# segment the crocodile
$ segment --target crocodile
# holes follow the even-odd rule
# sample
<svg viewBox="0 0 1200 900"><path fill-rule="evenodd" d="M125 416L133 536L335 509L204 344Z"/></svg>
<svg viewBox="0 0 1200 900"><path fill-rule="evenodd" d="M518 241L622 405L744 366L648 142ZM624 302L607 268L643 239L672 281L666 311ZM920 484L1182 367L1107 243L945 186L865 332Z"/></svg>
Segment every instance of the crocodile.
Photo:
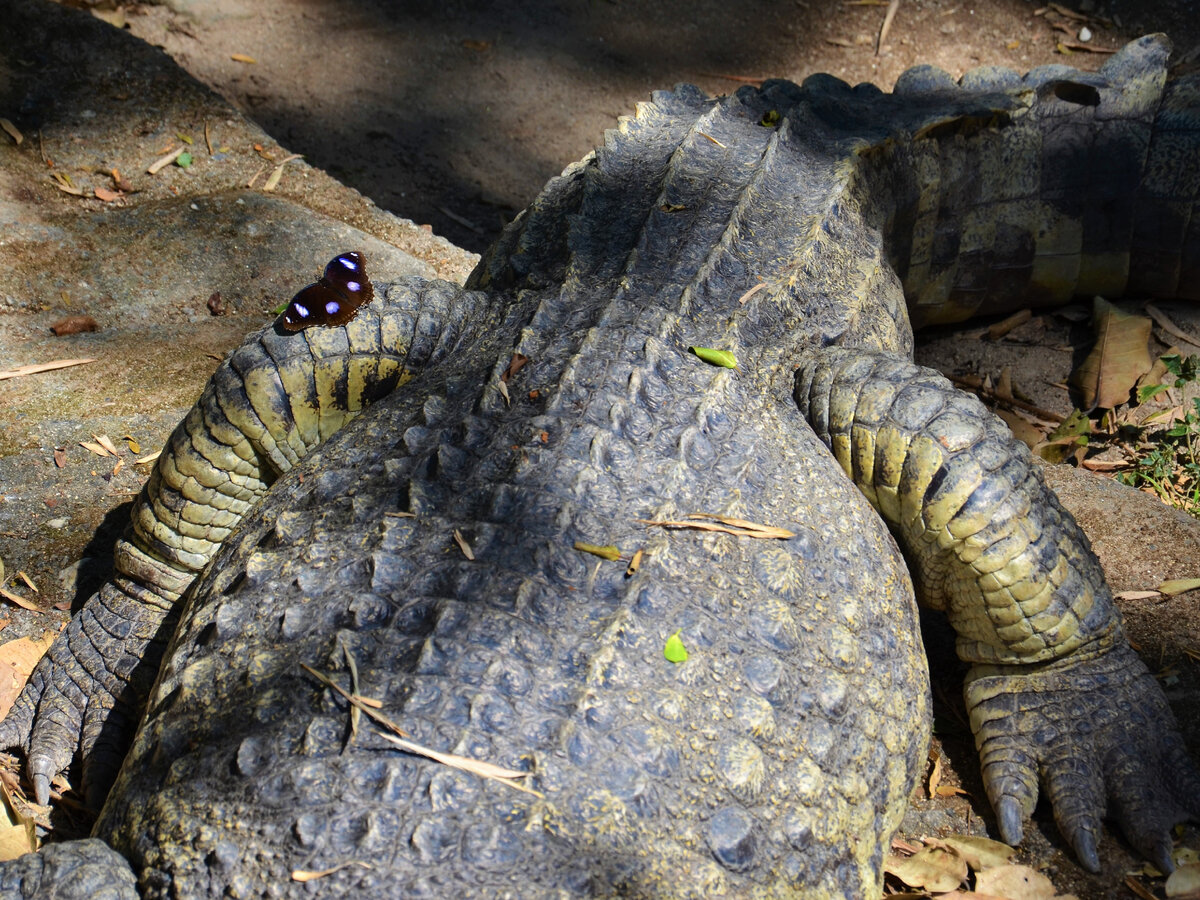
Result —
<svg viewBox="0 0 1200 900"><path fill-rule="evenodd" d="M1119 613L1088 542L1004 424L936 372L912 364L913 326L1096 291L1200 297L1200 76L1169 72L1167 39L1151 35L1126 46L1094 74L1052 65L1021 74L990 67L954 79L930 66L907 71L891 93L822 75L749 87L715 100L690 85L658 93L559 176L509 225L463 286L414 278L377 286L345 324L274 323L231 352L168 442L116 549L113 578L71 619L0 728L0 743L22 748L38 800L78 754L87 801L103 806L90 839L53 846L0 867L4 897L415 896L878 897L885 853L927 756L931 694L915 599L949 619L968 670L964 691L999 836L1016 844L1041 791L1081 864L1094 871L1105 814L1163 871L1171 870L1169 828L1200 813L1200 778L1160 688L1124 638Z"/></svg>

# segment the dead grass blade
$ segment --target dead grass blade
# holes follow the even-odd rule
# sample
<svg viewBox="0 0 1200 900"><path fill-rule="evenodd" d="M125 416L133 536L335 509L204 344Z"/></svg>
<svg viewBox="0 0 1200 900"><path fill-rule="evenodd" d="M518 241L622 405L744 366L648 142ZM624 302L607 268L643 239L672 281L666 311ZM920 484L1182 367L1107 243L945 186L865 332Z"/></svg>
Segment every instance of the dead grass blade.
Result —
<svg viewBox="0 0 1200 900"><path fill-rule="evenodd" d="M465 771L498 782L525 793L544 799L544 794L514 780L527 777L529 773L508 769L496 764L433 750L411 741L381 732L380 736L408 752L420 755L445 765Z"/></svg>
<svg viewBox="0 0 1200 900"><path fill-rule="evenodd" d="M379 702L347 691L326 675L301 662L300 667L319 681L345 698L351 705L396 734L392 735L379 731L380 736L404 750L488 779L496 780L520 791L544 798L542 793L513 780L527 777L530 773L513 770L491 763L434 750L407 739L409 735L389 718L378 712ZM357 669L350 661L352 686L357 683ZM343 643L343 650L349 662L351 656Z"/></svg>
<svg viewBox="0 0 1200 900"><path fill-rule="evenodd" d="M12 378L25 376L94 362L97 358L80 358L76 359L64 359L38 364L31 364L0 372L0 381Z"/></svg>
<svg viewBox="0 0 1200 900"><path fill-rule="evenodd" d="M1147 304L1144 309L1147 314L1161 329L1176 338L1196 347L1200 347L1200 338L1188 334L1179 328L1160 310L1154 304Z"/></svg>
<svg viewBox="0 0 1200 900"><path fill-rule="evenodd" d="M348 692L326 675L301 662L300 667L325 685L338 693L356 708L362 711L372 719L390 729L402 737L408 737L408 733L389 718L377 711L382 707L382 703L376 699L362 697L356 693Z"/></svg>
<svg viewBox="0 0 1200 900"><path fill-rule="evenodd" d="M302 154L293 154L286 157L279 162L272 171L264 183L262 190L265 192L273 192L278 185L282 177L285 165L291 161L302 158Z"/></svg>
<svg viewBox="0 0 1200 900"><path fill-rule="evenodd" d="M783 528L756 523L741 519L705 513L695 513L685 516L685 520L650 520L636 519L635 522L646 525L671 529L689 529L730 534L736 536L764 539L791 539L796 533Z"/></svg>
<svg viewBox="0 0 1200 900"><path fill-rule="evenodd" d="M352 860L324 870L303 870L297 869L292 871L291 876L293 881L304 883L320 879L352 866L357 866L369 870L373 868L369 863Z"/></svg>
<svg viewBox="0 0 1200 900"><path fill-rule="evenodd" d="M882 25L879 32L875 46L875 56L879 55L881 49L887 38L897 11L900 4L900 0L890 0L885 15Z"/></svg>

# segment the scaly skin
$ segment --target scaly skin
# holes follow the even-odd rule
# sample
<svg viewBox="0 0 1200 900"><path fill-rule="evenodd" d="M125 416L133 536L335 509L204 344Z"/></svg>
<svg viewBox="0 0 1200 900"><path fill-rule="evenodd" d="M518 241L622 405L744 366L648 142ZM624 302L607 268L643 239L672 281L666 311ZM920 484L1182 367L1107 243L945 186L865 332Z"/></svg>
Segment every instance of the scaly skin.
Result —
<svg viewBox="0 0 1200 900"><path fill-rule="evenodd" d="M347 328L256 335L230 359L177 432L137 507L124 588L93 600L32 681L0 738L27 748L37 790L79 747L91 796L102 793L140 699L167 627L174 629L140 726L95 830L133 864L142 896L844 896L878 895L884 853L923 761L928 738L927 682L908 574L957 629L984 778L1004 835L1016 841L1041 783L1067 838L1090 868L1104 804L1138 847L1166 869L1170 824L1200 813L1200 782L1159 690L1130 649L1088 544L1000 424L933 374L913 367L905 291L920 322L951 319L1024 298L1052 302L1098 286L1183 294L1200 284L1200 184L1186 165L1200 146L1200 81L1167 78L1164 41L1147 37L1092 76L1055 66L1029 74L977 71L956 85L932 69L910 71L892 95L818 76L801 87L778 81L715 103L688 87L657 95L590 157L555 178L484 259L467 287L412 280L386 286ZM352 734L341 698L302 672L302 662L361 692L423 745L528 771L529 795L397 750L363 724ZM718 513L789 528L787 541L647 529L640 523L694 512ZM647 551L636 574L572 549L575 541ZM688 346L733 350L738 370L708 368ZM663 641L678 630L692 655L680 666L662 659ZM182 608L171 600L215 552ZM514 352L530 358L525 367L499 387ZM908 558L907 566L869 500L893 529ZM303 886L294 870L333 871ZM368 401L414 376L348 425Z"/></svg>

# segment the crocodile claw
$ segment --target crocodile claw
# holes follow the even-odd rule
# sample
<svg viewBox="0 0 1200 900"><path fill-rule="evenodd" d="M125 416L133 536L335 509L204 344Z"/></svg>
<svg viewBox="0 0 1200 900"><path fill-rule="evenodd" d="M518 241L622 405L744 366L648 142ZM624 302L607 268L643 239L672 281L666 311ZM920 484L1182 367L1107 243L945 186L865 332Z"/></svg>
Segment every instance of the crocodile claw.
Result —
<svg viewBox="0 0 1200 900"><path fill-rule="evenodd" d="M1134 848L1164 872L1172 871L1170 829L1179 822L1200 819L1200 777L1178 733L1176 723L1161 690L1140 659L1126 646L1116 646L1095 657L1030 667L976 667L968 676L966 692L988 795L997 816L1001 837L1010 844L1021 841L1024 819L1034 810L1040 784L1053 808L1057 826L1085 869L1100 872L1097 842L1104 816L1116 821Z"/></svg>

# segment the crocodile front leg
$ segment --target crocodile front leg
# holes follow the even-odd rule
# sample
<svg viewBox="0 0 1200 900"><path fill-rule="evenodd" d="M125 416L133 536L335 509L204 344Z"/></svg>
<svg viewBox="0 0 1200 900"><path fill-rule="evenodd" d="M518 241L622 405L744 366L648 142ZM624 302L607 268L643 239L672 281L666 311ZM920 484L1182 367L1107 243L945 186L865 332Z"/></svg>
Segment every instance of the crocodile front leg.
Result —
<svg viewBox="0 0 1200 900"><path fill-rule="evenodd" d="M131 523L115 548L113 576L80 610L44 657L0 729L0 747L22 746L38 803L47 803L51 780L82 752L85 798L98 808L121 764L172 631L178 601L227 536L279 476L372 403L393 391L416 371L444 356L457 344L484 298L447 283L412 279L396 284L345 326L290 333L275 325L252 335L220 365L191 411L172 433L134 506Z"/></svg>
<svg viewBox="0 0 1200 900"><path fill-rule="evenodd" d="M972 664L965 691L987 791L1006 842L1020 842L1023 819L1032 812L1041 782L1052 804L1059 827L1087 869L1099 871L1096 841L1105 812L1119 822L1132 844L1164 871L1171 871L1169 827L1200 814L1200 781L1160 688L1126 641L1111 593L1086 537L1045 484L1027 449L976 399L956 390L939 374L889 354L832 348L811 353L797 372L795 396L803 412L850 477L890 525L909 561L922 603L946 612L956 631L959 657Z"/></svg>

